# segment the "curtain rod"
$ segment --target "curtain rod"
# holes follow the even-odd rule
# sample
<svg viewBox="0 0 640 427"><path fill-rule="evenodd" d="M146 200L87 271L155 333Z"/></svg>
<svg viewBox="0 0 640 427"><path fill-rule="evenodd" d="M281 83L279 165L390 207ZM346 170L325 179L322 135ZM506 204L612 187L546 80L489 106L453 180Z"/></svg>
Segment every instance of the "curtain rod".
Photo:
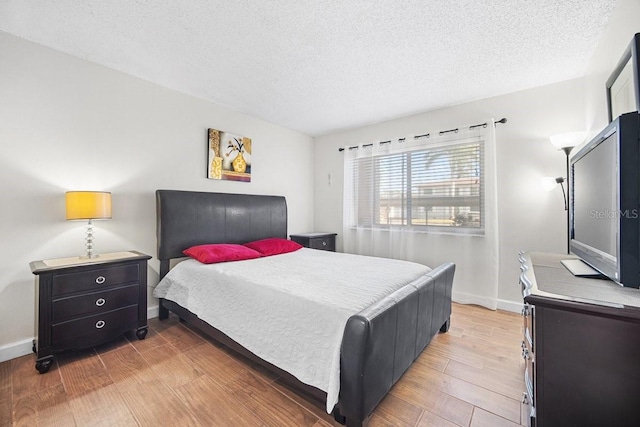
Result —
<svg viewBox="0 0 640 427"><path fill-rule="evenodd" d="M459 131L459 127L458 128L446 130L438 132L441 137L444 134L452 132L456 133ZM469 126L469 130L473 130L474 128L481 127L486 128L488 124L487 122L483 123ZM414 136L414 139L425 138L429 138L431 134L427 133L426 134L418 135ZM498 123L503 124L507 122L507 118L503 118L493 123L495 127ZM346 147L349 150L357 149L361 147L359 145L355 146ZM381 145L393 142L390 140L378 142ZM370 143L366 144L363 144L362 147L366 147L373 146L375 143ZM397 140L400 142L404 142L407 138L401 138ZM346 149L341 147L337 150L340 152L344 151Z"/></svg>

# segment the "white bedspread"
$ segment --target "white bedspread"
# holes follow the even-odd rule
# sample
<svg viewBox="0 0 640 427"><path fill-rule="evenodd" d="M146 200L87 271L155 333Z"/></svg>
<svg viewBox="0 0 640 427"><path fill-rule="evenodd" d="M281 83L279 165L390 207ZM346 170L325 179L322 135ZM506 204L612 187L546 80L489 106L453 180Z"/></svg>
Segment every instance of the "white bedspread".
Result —
<svg viewBox="0 0 640 427"><path fill-rule="evenodd" d="M322 251L304 248L296 252L251 260L206 265L190 259L176 265L155 288L154 296L171 300L186 308L261 358L292 374L302 382L327 392L327 412L331 412L338 399L340 371L340 349L344 328L349 317L405 285L418 280L431 270L426 266L410 262Z"/></svg>

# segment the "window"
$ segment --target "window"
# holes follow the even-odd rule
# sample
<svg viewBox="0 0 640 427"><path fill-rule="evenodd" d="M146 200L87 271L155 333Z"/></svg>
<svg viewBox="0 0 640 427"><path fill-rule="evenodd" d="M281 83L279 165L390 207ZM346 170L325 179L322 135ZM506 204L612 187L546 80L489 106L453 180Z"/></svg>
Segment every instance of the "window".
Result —
<svg viewBox="0 0 640 427"><path fill-rule="evenodd" d="M405 226L413 227L417 230L435 230L461 232L471 234L484 234L484 141L480 136L436 145L423 145L400 152L379 154L366 157L360 156L353 159L346 172L351 174L353 213L351 220L354 226L378 228Z"/></svg>

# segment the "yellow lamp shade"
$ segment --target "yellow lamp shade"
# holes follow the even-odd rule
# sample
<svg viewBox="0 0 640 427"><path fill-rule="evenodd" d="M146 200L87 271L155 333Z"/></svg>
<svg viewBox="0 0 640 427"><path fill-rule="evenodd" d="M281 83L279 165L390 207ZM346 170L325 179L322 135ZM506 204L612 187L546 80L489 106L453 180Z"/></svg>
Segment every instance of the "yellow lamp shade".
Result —
<svg viewBox="0 0 640 427"><path fill-rule="evenodd" d="M73 220L110 219L112 215L111 202L111 192L75 191L66 192L66 220Z"/></svg>

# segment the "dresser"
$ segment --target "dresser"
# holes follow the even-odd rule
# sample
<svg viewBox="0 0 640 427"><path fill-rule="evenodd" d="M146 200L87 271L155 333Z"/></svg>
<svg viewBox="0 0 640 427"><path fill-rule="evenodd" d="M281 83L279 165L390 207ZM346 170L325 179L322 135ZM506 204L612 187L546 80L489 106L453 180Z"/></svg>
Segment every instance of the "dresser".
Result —
<svg viewBox="0 0 640 427"><path fill-rule="evenodd" d="M570 426L636 426L640 424L640 405L637 400L640 395L640 293L638 289L624 288L609 280L574 277L559 261L566 259L575 259L575 256L532 252L519 254L520 284L524 296L522 355L526 363L523 402L526 406L528 425L537 427Z"/></svg>
<svg viewBox="0 0 640 427"><path fill-rule="evenodd" d="M31 271L36 277L36 308L37 312L36 329L33 350L37 355L36 368L40 373L47 373L53 363L54 353L70 350L89 348L113 339L130 330L135 330L138 339L144 339L147 332L147 261L152 257L136 251L103 254L93 259L71 258L36 261L30 263Z"/></svg>
<svg viewBox="0 0 640 427"><path fill-rule="evenodd" d="M337 234L335 233L311 232L313 233L308 233L294 234L290 235L290 239L308 248L330 251L336 252L336 238Z"/></svg>

